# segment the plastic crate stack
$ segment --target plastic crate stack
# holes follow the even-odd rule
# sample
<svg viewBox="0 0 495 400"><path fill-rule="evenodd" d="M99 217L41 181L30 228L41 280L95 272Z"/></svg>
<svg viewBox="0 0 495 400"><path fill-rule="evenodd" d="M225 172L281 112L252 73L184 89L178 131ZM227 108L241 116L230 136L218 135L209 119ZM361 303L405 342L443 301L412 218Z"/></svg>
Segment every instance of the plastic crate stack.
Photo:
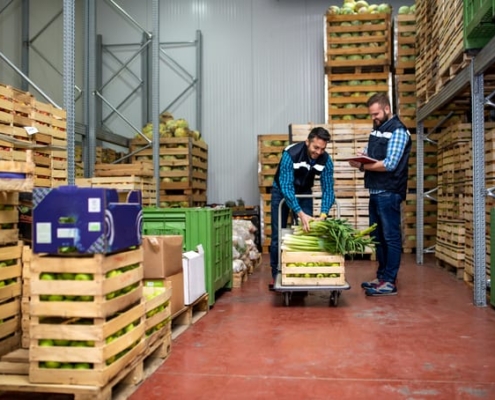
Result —
<svg viewBox="0 0 495 400"><path fill-rule="evenodd" d="M289 143L289 134L265 134L263 135L258 135L258 180L260 195L260 215L262 234L261 240L263 253L269 253L269 248L271 241L271 192L273 181L283 150Z"/></svg>
<svg viewBox="0 0 495 400"><path fill-rule="evenodd" d="M208 157L208 145L203 141L187 137L182 138L161 138L159 143L160 149L160 189L159 198L160 206L165 208L190 207L201 207L206 205ZM131 140L131 152L140 151L132 157L132 162L153 160L153 149L142 137Z"/></svg>
<svg viewBox="0 0 495 400"><path fill-rule="evenodd" d="M325 17L325 68L327 88L327 122L343 120L348 121L362 121L369 118L366 102L371 93L384 92L391 95L392 38L391 23L391 16L387 13L369 13L338 15L327 13Z"/></svg>

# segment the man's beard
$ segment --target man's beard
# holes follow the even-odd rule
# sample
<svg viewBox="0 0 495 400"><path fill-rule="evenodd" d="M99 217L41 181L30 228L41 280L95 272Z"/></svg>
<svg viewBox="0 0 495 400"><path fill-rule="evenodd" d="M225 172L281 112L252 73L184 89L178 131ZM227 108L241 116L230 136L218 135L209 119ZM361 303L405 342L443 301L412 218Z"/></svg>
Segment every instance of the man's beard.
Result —
<svg viewBox="0 0 495 400"><path fill-rule="evenodd" d="M384 118L382 119L378 119L378 121L374 120L373 123L373 128L376 129L380 126L387 121L389 120L388 115L384 115Z"/></svg>

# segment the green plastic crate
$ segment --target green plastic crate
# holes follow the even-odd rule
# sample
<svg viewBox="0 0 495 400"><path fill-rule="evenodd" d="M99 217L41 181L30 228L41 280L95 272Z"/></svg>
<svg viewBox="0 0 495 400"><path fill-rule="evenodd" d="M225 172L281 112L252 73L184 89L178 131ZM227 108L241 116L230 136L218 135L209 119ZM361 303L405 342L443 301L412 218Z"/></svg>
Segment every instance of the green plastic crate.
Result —
<svg viewBox="0 0 495 400"><path fill-rule="evenodd" d="M464 0L463 7L463 18L464 22L463 26L464 36L464 46L465 50L476 49L482 49L495 35L495 23L494 19L495 13L495 0Z"/></svg>
<svg viewBox="0 0 495 400"><path fill-rule="evenodd" d="M183 251L194 251L199 243L203 246L205 257L205 267L206 289L209 295L209 305L213 305L215 301L215 294L220 288L232 288L232 212L230 208L160 208L144 207L143 212L143 235L181 235L183 239Z"/></svg>

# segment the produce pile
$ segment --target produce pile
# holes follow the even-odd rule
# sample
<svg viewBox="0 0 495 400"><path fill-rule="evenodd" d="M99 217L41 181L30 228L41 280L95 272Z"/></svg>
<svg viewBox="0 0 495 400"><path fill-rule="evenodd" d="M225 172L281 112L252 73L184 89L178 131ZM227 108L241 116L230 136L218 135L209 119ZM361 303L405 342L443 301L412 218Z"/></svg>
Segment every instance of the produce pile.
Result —
<svg viewBox="0 0 495 400"><path fill-rule="evenodd" d="M169 112L165 112L160 115L160 119L159 132L161 138L181 138L190 137L196 140L202 140L201 134L198 130L190 130L188 121L182 118L174 119L173 115ZM149 121L142 129L142 134L148 138L152 140L153 134L153 124ZM136 138L142 136L137 132Z"/></svg>
<svg viewBox="0 0 495 400"><path fill-rule="evenodd" d="M374 248L374 240L368 235L376 229L376 224L373 225L361 231L354 229L350 223L345 219L338 219L331 218L324 220L314 220L310 221L310 231L306 233L303 229L301 224L294 226L292 234L285 234L282 239L282 250L290 252L324 252L332 254L346 256L344 255L364 254L367 248Z"/></svg>
<svg viewBox="0 0 495 400"><path fill-rule="evenodd" d="M328 8L327 14L340 15L365 14L370 13L374 14L379 13L392 13L392 8L389 4L383 3L378 5L376 4L368 4L368 2L364 0L344 0L343 4L340 8L333 5Z"/></svg>
<svg viewBox="0 0 495 400"><path fill-rule="evenodd" d="M236 273L249 270L250 267L254 267L260 256L260 254L255 244L254 235L257 229L250 220L233 219L233 272Z"/></svg>

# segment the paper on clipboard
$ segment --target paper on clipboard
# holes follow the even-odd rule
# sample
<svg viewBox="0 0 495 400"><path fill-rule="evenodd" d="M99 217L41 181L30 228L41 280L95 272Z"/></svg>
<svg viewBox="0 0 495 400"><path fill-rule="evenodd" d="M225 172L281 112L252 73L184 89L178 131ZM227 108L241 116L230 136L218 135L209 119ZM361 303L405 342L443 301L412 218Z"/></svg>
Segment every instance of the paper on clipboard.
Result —
<svg viewBox="0 0 495 400"><path fill-rule="evenodd" d="M355 161L363 164L374 163L380 161L373 158L369 157L365 155L360 155L358 156L357 156L345 159L345 161Z"/></svg>

